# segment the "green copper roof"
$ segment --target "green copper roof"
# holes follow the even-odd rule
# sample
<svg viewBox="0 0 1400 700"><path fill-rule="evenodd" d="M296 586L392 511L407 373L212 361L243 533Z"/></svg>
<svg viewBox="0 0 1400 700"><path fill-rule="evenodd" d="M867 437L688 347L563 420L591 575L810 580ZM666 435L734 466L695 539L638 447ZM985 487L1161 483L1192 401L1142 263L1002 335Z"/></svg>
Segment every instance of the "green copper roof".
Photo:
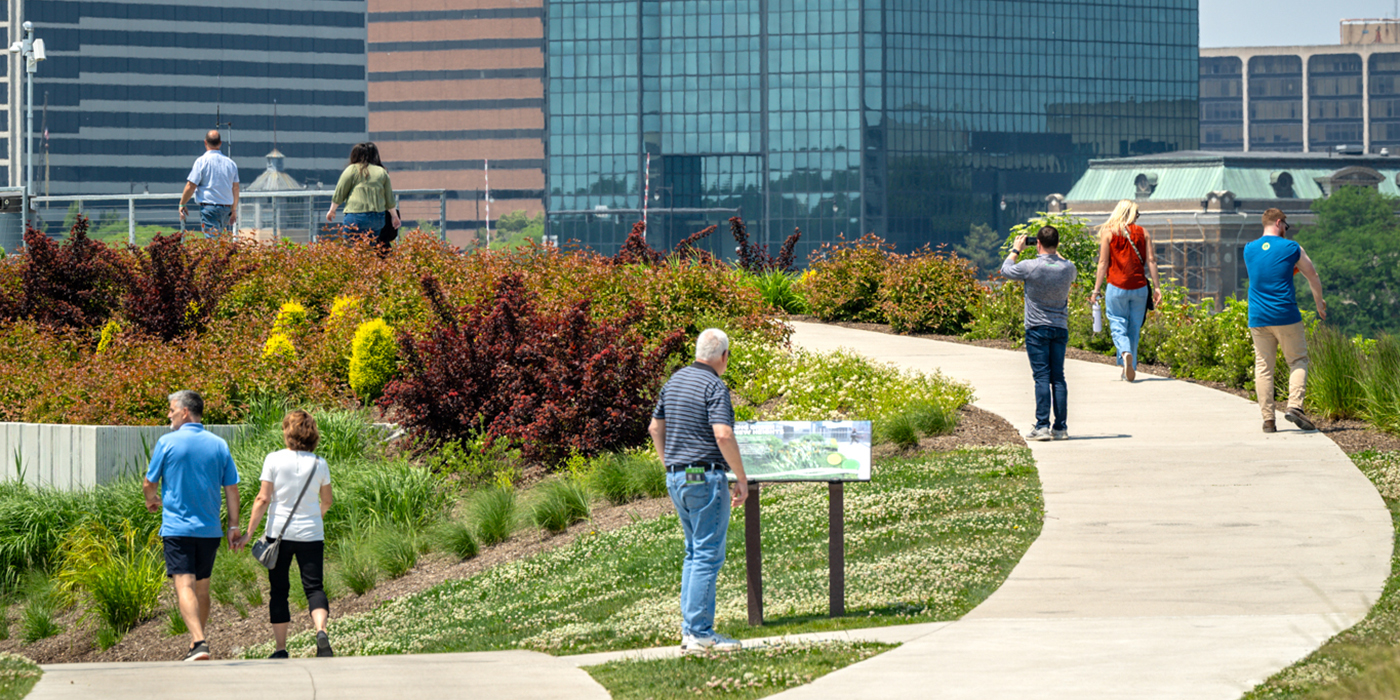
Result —
<svg viewBox="0 0 1400 700"><path fill-rule="evenodd" d="M1238 199L1278 199L1270 180L1277 173L1288 172L1293 178L1293 198L1311 200L1323 196L1315 178L1328 176L1345 167L1360 166L1373 168L1385 177L1378 186L1381 193L1393 196L1400 195L1395 176L1400 172L1400 158L1372 156L1337 156L1318 154L1251 152L1247 153L1226 153L1193 151L1127 158L1108 159L1091 161L1089 169L1065 197L1070 201L1097 201L1126 199L1140 201L1202 199L1211 191L1232 191ZM1149 197L1137 197L1136 179L1141 173L1157 177L1156 187Z"/></svg>

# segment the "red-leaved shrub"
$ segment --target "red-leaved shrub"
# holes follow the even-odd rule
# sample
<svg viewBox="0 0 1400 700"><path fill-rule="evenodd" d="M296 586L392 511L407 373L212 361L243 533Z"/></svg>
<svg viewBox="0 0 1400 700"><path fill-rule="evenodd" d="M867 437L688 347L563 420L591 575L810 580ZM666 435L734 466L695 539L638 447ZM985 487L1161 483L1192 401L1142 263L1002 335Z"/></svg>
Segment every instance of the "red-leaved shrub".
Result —
<svg viewBox="0 0 1400 700"><path fill-rule="evenodd" d="M842 241L836 244L824 244L810 256L808 269L801 277L799 287L813 314L822 320L880 322L884 320L880 307L879 288L893 247L874 234L868 234L856 241Z"/></svg>
<svg viewBox="0 0 1400 700"><path fill-rule="evenodd" d="M435 325L420 338L403 331L399 336L402 369L400 378L388 384L379 405L416 436L430 443L467 438L477 429L520 446L524 457L554 464L575 451L587 455L642 443L650 409L671 357L684 345L684 334L674 330L648 345L635 328L642 312L639 308L607 321L594 320L588 300L582 300L557 313L539 311L519 274L507 274L498 279L493 297L456 308L431 276L422 278L423 293L437 316Z"/></svg>
<svg viewBox="0 0 1400 700"><path fill-rule="evenodd" d="M89 219L79 215L66 242L60 245L32 227L25 232L25 262L23 272L23 293L18 315L51 327L94 328L103 325L119 303L124 279L124 271L118 257L104 243L87 238Z"/></svg>
<svg viewBox="0 0 1400 700"><path fill-rule="evenodd" d="M802 236L800 228L795 228L794 233L787 237L776 258L769 253L767 247L749 241L745 224L739 216L730 218L731 235L736 239L739 265L745 271L756 274L772 271L791 272L794 261L794 248Z"/></svg>
<svg viewBox="0 0 1400 700"><path fill-rule="evenodd" d="M226 241L184 242L181 231L170 235L157 234L146 248L131 248L132 263L122 306L125 317L136 328L167 341L188 333L202 331L221 299L238 279L251 271L251 265L236 265L237 247Z"/></svg>

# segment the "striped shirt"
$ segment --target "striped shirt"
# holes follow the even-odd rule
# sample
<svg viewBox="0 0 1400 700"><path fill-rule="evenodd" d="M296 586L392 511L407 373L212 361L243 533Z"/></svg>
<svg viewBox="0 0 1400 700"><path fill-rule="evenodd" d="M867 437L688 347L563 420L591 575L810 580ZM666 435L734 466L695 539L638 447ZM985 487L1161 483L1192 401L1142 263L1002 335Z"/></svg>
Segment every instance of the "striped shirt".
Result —
<svg viewBox="0 0 1400 700"><path fill-rule="evenodd" d="M675 372L661 390L653 417L666 422L665 439L665 462L668 467L699 462L726 463L714 435L712 426L716 424L734 425L735 420L728 387L713 369L701 363L696 363Z"/></svg>

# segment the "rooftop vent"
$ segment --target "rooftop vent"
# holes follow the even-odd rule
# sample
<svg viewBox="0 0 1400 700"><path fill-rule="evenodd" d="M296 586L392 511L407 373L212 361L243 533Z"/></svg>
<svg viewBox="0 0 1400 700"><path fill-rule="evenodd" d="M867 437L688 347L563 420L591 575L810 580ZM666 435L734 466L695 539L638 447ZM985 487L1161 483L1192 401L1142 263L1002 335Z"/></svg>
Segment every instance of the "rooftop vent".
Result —
<svg viewBox="0 0 1400 700"><path fill-rule="evenodd" d="M1364 154L1363 146L1347 144L1340 144L1335 147L1335 153L1339 155L1356 156Z"/></svg>
<svg viewBox="0 0 1400 700"><path fill-rule="evenodd" d="M1142 199L1151 197L1156 188L1158 180L1156 173L1141 173L1136 176L1134 183L1136 191L1136 198Z"/></svg>
<svg viewBox="0 0 1400 700"><path fill-rule="evenodd" d="M1270 183L1276 198L1283 199L1289 199L1296 198L1294 187L1294 177L1288 172L1281 171L1271 174L1270 179Z"/></svg>

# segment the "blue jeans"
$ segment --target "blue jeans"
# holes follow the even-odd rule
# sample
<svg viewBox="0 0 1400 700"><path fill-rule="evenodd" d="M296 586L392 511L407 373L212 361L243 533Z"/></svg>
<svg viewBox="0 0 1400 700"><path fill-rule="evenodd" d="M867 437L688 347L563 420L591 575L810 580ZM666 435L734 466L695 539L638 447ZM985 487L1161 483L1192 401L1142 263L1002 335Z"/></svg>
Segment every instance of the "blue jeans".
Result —
<svg viewBox="0 0 1400 700"><path fill-rule="evenodd" d="M221 232L229 230L229 221L232 209L230 205L201 204L200 208L202 232L206 238L210 238Z"/></svg>
<svg viewBox="0 0 1400 700"><path fill-rule="evenodd" d="M1137 365L1140 331L1145 319L1148 290L1146 286L1133 290L1126 290L1108 283L1105 296L1105 310L1116 352L1116 363L1121 366L1123 353L1128 352L1132 353L1134 369Z"/></svg>
<svg viewBox="0 0 1400 700"><path fill-rule="evenodd" d="M685 472L667 473L667 482L669 493L679 515L685 538L685 554L682 567L680 600L683 619L682 634L704 638L714 634L714 625L717 576L726 556L726 542L731 510L731 504L727 472L713 470L705 472L705 483L687 485Z"/></svg>
<svg viewBox="0 0 1400 700"><path fill-rule="evenodd" d="M1067 388L1064 371L1064 364L1069 330L1052 326L1033 326L1025 330L1025 346L1035 381L1036 429L1051 427L1050 416L1052 405L1054 410L1054 430L1067 430Z"/></svg>
<svg viewBox="0 0 1400 700"><path fill-rule="evenodd" d="M385 219L385 212L346 213L344 217L344 224L347 229L354 227L359 233L377 236L384 225Z"/></svg>

